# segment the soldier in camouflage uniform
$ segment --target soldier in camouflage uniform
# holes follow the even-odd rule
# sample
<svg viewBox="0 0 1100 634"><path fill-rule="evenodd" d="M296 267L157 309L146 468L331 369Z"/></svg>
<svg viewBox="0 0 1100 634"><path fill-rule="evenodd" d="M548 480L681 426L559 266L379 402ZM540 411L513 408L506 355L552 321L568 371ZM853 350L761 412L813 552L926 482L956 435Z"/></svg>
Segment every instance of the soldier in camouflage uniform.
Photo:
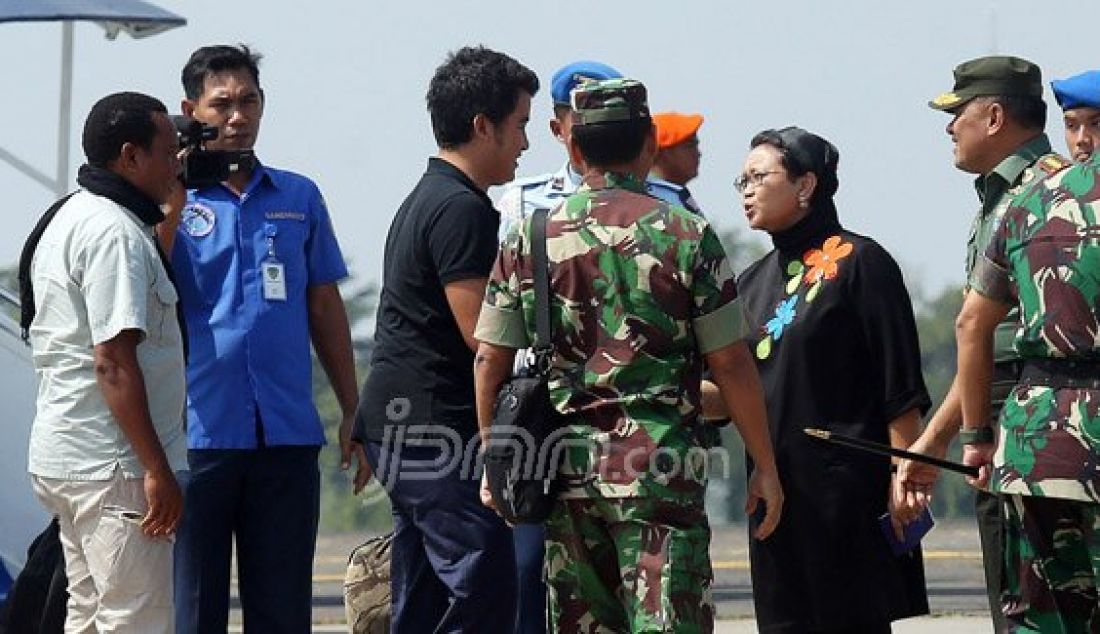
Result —
<svg viewBox="0 0 1100 634"><path fill-rule="evenodd" d="M541 524L520 524L512 530L516 558L517 576L517 611L516 634L542 634L545 630L545 607L546 589L543 579L544 549L545 530ZM577 190L581 183L581 167L572 163L567 157L560 169L555 172L517 179L508 185L498 204L501 215L499 235L502 241L513 228L538 209L551 209ZM565 146L571 134L571 114L570 93L575 86L585 81L620 78L622 74L612 67L597 61L579 60L568 64L557 70L552 77L550 91L553 104L553 115L549 123L551 134ZM516 371L524 369L525 355L521 354L517 356Z"/></svg>
<svg viewBox="0 0 1100 634"><path fill-rule="evenodd" d="M1007 497L1004 611L1012 632L1100 632L1100 395L1100 213L1100 159L1094 158L1073 167L1063 160L1060 171L1016 195L971 278L971 289L958 320L959 372L965 428L975 440L964 448L963 461L983 468L977 484ZM993 333L997 323L1014 307L1021 313L1013 345L1024 362L1021 379L1004 404L996 432L988 426Z"/></svg>
<svg viewBox="0 0 1100 634"><path fill-rule="evenodd" d="M1062 164L1062 159L1052 151L1050 141L1043 131L1046 120L1046 106L1042 98L1041 70L1033 63L1016 57L992 56L967 61L956 67L954 89L937 97L928 104L953 116L947 130L955 145L955 165L960 170L976 174L975 187L981 205L971 225L965 267L967 279L992 237L1014 193ZM1004 629L1001 612L1003 529L1004 518L1003 501L997 496L978 490L975 501L975 513L981 540L989 605L997 630ZM1012 342L1018 316L1012 310L997 328L993 387L991 395L991 421L996 421L1003 401L1018 379L1020 363ZM895 512L901 521L911 520L927 501L939 471L934 467L902 460L895 483ZM944 457L962 422L958 384L956 380L912 450Z"/></svg>
<svg viewBox="0 0 1100 634"><path fill-rule="evenodd" d="M767 511L756 537L767 538L779 521L782 497L767 431L759 378L742 337L748 332L731 270L715 233L703 218L645 195L644 181L657 146L642 84L622 79L583 84L573 92L572 159L588 167L581 188L549 214L547 228L554 354L550 385L552 402L568 418L569 442L562 470L566 484L547 526L547 575L550 588L551 628L556 631L708 632L713 630L712 573L708 551L710 532L703 509L706 459L694 428L699 424L701 366L706 360L757 466L749 481L750 512L763 500ZM529 219L509 234L494 265L475 335L481 342L475 364L478 417L483 434L488 432L495 393L510 371L514 352L529 345L535 330Z"/></svg>

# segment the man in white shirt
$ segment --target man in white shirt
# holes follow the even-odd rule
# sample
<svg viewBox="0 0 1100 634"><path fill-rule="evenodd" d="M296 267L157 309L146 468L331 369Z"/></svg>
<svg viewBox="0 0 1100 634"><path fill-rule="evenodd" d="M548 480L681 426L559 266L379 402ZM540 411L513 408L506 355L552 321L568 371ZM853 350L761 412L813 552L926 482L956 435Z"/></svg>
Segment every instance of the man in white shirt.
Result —
<svg viewBox="0 0 1100 634"><path fill-rule="evenodd" d="M176 290L153 237L153 226L163 218L159 206L179 184L178 141L163 103L138 93L117 93L95 103L84 127L83 146L88 162L78 172L79 191L50 208L24 246L20 275L25 307L24 314L39 386L29 452L29 470L36 495L59 518L69 594L66 632L171 632L172 622L172 537L184 504L173 472L186 468L186 440L182 422L185 400L183 339L176 314Z"/></svg>

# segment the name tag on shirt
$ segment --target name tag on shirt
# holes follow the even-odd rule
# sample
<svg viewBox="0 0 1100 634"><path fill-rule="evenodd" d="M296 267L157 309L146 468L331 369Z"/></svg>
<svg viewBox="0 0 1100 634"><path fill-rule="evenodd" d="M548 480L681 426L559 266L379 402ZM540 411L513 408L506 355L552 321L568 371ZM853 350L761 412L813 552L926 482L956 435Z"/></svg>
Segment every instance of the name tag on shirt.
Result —
<svg viewBox="0 0 1100 634"><path fill-rule="evenodd" d="M283 301L287 301L287 296L285 272L285 268L282 263L274 261L267 261L262 264L263 284L263 295L265 300Z"/></svg>

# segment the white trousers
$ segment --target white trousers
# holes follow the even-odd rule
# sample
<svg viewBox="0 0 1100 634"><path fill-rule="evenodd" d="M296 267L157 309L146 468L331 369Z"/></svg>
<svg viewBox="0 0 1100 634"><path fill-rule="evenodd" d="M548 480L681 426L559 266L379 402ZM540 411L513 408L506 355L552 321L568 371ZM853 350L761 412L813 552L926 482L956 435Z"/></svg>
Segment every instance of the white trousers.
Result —
<svg viewBox="0 0 1100 634"><path fill-rule="evenodd" d="M141 531L140 522L147 510L142 479L125 479L118 469L110 481L74 481L31 476L34 492L48 510L59 518L61 543L63 548L69 595L65 628L66 634L86 634L122 632L140 634L171 634L173 621L172 540L167 538L148 539Z"/></svg>

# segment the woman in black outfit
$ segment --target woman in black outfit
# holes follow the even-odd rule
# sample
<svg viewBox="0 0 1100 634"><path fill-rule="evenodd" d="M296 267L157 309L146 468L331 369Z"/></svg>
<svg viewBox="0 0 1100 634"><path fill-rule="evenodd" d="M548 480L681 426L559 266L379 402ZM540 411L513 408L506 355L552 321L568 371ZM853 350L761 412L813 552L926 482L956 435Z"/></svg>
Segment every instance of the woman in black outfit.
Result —
<svg viewBox="0 0 1100 634"><path fill-rule="evenodd" d="M737 183L750 227L770 233L775 248L741 275L737 283L751 323L761 325L751 342L765 391L772 438L786 497L783 522L769 540L752 542L750 553L757 621L761 632L890 632L892 620L928 613L920 548L897 558L889 548L878 519L887 512L891 478L891 459L825 443L804 434L802 428L815 427L906 448L918 436L920 415L931 405L921 373L918 339L910 300L896 262L878 243L842 228L832 198L838 187L836 147L824 139L796 127L756 134Z"/></svg>

